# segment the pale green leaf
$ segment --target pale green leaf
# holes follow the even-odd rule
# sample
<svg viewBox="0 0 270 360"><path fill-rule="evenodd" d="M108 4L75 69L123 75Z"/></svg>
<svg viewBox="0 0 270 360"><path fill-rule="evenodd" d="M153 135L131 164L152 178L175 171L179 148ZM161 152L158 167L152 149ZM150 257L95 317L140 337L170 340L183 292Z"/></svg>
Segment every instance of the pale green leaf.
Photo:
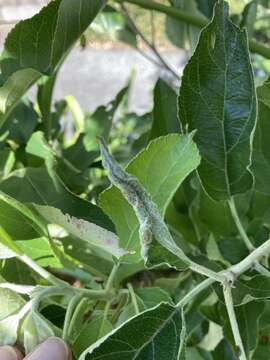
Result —
<svg viewBox="0 0 270 360"><path fill-rule="evenodd" d="M26 317L23 323L22 327L24 346L26 353L27 354L33 350L37 346L48 338L55 335L53 329L45 319L39 314L35 311L30 311Z"/></svg>

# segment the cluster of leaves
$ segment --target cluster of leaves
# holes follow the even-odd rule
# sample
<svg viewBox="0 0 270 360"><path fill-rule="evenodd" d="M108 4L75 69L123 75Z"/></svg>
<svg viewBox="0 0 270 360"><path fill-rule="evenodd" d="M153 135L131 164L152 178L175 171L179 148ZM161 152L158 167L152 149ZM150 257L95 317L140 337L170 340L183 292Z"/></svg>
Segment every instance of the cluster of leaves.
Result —
<svg viewBox="0 0 270 360"><path fill-rule="evenodd" d="M70 344L75 359L141 359L200 360L269 359L270 274L268 270L270 211L270 151L268 141L270 130L270 80L255 88L246 32L229 19L228 6L223 0L179 2L179 6L189 4L210 19L215 4L213 18L200 34L195 32L199 42L184 71L179 97L174 87L160 78L155 85L153 110L142 116L128 112L127 102L131 79L108 106L101 106L92 114L84 113L75 99L71 97L52 105L53 90L59 69L69 51L77 42L95 19L95 30L106 26L108 19L120 21L119 31L124 31L123 15L105 6L106 0L54 0L34 17L17 24L8 35L0 62L1 74L0 101L0 299L0 345L19 343L27 353L50 335L60 336ZM190 26L168 19L167 28L171 38L181 47L186 40L176 34L190 34ZM32 84L37 84L37 100L34 104L25 94ZM66 131L67 113L71 114L73 127L71 133ZM243 18L250 20L250 10L246 7ZM105 139L99 146L97 136Z"/></svg>

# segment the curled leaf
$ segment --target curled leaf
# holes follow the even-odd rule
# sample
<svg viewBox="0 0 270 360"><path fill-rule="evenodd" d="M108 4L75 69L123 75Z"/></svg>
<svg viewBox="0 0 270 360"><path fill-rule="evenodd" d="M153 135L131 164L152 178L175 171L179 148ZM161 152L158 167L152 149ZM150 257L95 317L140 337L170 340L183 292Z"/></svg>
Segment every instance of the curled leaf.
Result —
<svg viewBox="0 0 270 360"><path fill-rule="evenodd" d="M100 138L100 145L103 165L108 171L108 175L111 182L120 190L127 201L134 209L140 225L139 231L141 244L141 255L145 262L148 260L148 253L153 240L153 238L160 244L189 265L190 261L181 249L175 243L166 225L161 216L156 204L152 200L150 196L141 185L137 178L124 171L110 154L104 141Z"/></svg>

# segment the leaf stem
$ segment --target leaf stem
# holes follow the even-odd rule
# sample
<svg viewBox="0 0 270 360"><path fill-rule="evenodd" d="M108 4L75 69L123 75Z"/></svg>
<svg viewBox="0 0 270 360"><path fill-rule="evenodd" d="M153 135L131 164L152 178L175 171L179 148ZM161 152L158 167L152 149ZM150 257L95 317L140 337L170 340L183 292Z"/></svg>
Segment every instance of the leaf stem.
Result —
<svg viewBox="0 0 270 360"><path fill-rule="evenodd" d="M254 249L254 247L246 233L241 221L237 210L235 204L234 198L232 196L231 199L228 200L229 207L233 218L235 222L237 228L239 232L249 251L253 251Z"/></svg>
<svg viewBox="0 0 270 360"><path fill-rule="evenodd" d="M134 291L134 289L131 283L128 283L127 286L130 293L131 298L133 306L134 306L135 312L137 316L140 312L140 311L136 297L136 295Z"/></svg>
<svg viewBox="0 0 270 360"><path fill-rule="evenodd" d="M40 266L33 260L29 257L27 255L23 254L24 255L18 255L19 260L20 260L28 266L43 278L45 279L54 285L59 286L71 287L70 286L70 285L62 280L61 280L57 278L46 270Z"/></svg>
<svg viewBox="0 0 270 360"><path fill-rule="evenodd" d="M62 339L67 342L68 342L69 338L69 331L71 324L71 320L73 315L76 308L83 296L82 294L78 294L74 296L73 296L68 305L65 317L63 329Z"/></svg>
<svg viewBox="0 0 270 360"><path fill-rule="evenodd" d="M209 278L203 281L189 292L178 302L176 306L179 307L183 307L187 305L194 297L207 288L212 285L215 281L212 279Z"/></svg>
<svg viewBox="0 0 270 360"><path fill-rule="evenodd" d="M113 289L113 285L117 272L119 268L119 263L118 263L114 265L109 276L106 284L105 291L109 292Z"/></svg>
<svg viewBox="0 0 270 360"><path fill-rule="evenodd" d="M239 358L239 360L247 360L247 359L244 348L239 329L236 316L234 309L234 306L232 298L231 288L230 284L226 283L225 283L223 287L223 290L225 302L233 334L237 350L237 354Z"/></svg>
<svg viewBox="0 0 270 360"><path fill-rule="evenodd" d="M151 0L114 0L115 2L120 3L128 3L132 4L137 5L145 9L153 10L170 16L181 21L198 27L199 28L203 28L208 24L209 20L205 19L204 17L195 15L186 11L181 10L174 7L161 4ZM249 48L251 52L256 53L262 56L267 59L270 59L270 49L266 46L261 43L251 39L249 41Z"/></svg>
<svg viewBox="0 0 270 360"><path fill-rule="evenodd" d="M81 300L76 307L71 318L69 327L68 336L69 340L72 341L72 338L75 326L79 317L80 317L81 313L86 313L85 308L87 304L89 301L87 298L83 297L82 296Z"/></svg>

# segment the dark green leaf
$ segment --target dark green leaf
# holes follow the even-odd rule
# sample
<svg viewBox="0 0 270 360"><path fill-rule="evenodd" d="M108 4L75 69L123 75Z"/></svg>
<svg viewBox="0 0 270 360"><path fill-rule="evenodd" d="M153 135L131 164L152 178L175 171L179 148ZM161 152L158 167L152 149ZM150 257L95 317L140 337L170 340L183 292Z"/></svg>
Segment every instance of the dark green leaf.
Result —
<svg viewBox="0 0 270 360"><path fill-rule="evenodd" d="M210 24L202 31L199 43L194 54L185 69L179 99L179 116L184 130L187 126L189 130L197 129L195 140L199 148L202 158L202 162L198 170L203 186L209 195L216 200L225 200L238 193L242 193L250 189L253 183L253 177L249 170L251 153L251 141L256 120L256 96L252 70L249 57L246 33L240 30L228 19L228 4L220 0L215 7L215 16Z"/></svg>
<svg viewBox="0 0 270 360"><path fill-rule="evenodd" d="M166 20L166 29L167 35L170 41L176 46L180 48L187 49L192 49L196 46L200 33L200 29L197 27L174 18L168 16ZM174 8L203 17L197 8L197 4L195 0L191 0L187 1L183 0L170 0Z"/></svg>
<svg viewBox="0 0 270 360"><path fill-rule="evenodd" d="M89 323L85 324L82 329L74 344L73 349L74 349L74 353L78 356L90 346L94 343L99 339L114 329L111 323L108 319L104 318L104 313L100 311L96 311L91 315L91 319Z"/></svg>
<svg viewBox="0 0 270 360"><path fill-rule="evenodd" d="M0 131L0 137L5 133L5 140L10 140L14 141L17 145L22 145L26 144L38 123L38 116L33 107L32 103L25 99L25 100L20 102L12 112L5 123L2 127Z"/></svg>
<svg viewBox="0 0 270 360"><path fill-rule="evenodd" d="M0 190L24 203L30 204L34 204L39 213L50 223L57 224L65 228L71 233L80 238L101 247L105 246L107 250L117 256L126 253L117 247L118 240L116 235L112 232L114 228L112 223L105 215L100 208L87 201L80 198L69 192L60 179L51 168L50 173L44 168L28 168L14 173L12 177L0 184ZM47 147L43 149L47 152Z"/></svg>
<svg viewBox="0 0 270 360"><path fill-rule="evenodd" d="M115 359L122 360L131 360L136 357L139 360L151 360L154 358L158 360L166 359L177 360L180 343L180 336L182 328L182 322L181 309L173 307L167 304L163 303L155 308L144 312L123 324L121 327L111 333L101 341L91 346L85 354L80 357L80 360L92 360L96 359L105 360Z"/></svg>
<svg viewBox="0 0 270 360"><path fill-rule="evenodd" d="M159 79L156 84L154 91L154 99L153 118L153 122L151 132L150 130L149 141L157 137L166 135L172 133L180 133L180 124L177 115L177 95L175 91L163 80Z"/></svg>
<svg viewBox="0 0 270 360"><path fill-rule="evenodd" d="M206 17L211 18L212 16L214 7L217 0L196 0L198 8Z"/></svg>
<svg viewBox="0 0 270 360"><path fill-rule="evenodd" d="M241 27L246 28L248 33L249 37L252 38L254 33L254 29L256 21L257 16L258 4L256 0L254 2L253 0L249 2L244 9L242 16Z"/></svg>
<svg viewBox="0 0 270 360"><path fill-rule="evenodd" d="M257 89L258 99L258 118L254 141L252 169L255 176L255 193L253 207L254 215L260 218L264 218L264 220L270 223L270 214L267 214L270 209L270 189L269 185L270 177L270 150L268 136L270 129L270 123L269 119L270 113L270 79Z"/></svg>
<svg viewBox="0 0 270 360"><path fill-rule="evenodd" d="M222 255L224 258L226 260L232 264L236 264L242 260L247 256L248 256L249 252L242 240L243 239L237 238L223 238L218 242L218 246Z"/></svg>

